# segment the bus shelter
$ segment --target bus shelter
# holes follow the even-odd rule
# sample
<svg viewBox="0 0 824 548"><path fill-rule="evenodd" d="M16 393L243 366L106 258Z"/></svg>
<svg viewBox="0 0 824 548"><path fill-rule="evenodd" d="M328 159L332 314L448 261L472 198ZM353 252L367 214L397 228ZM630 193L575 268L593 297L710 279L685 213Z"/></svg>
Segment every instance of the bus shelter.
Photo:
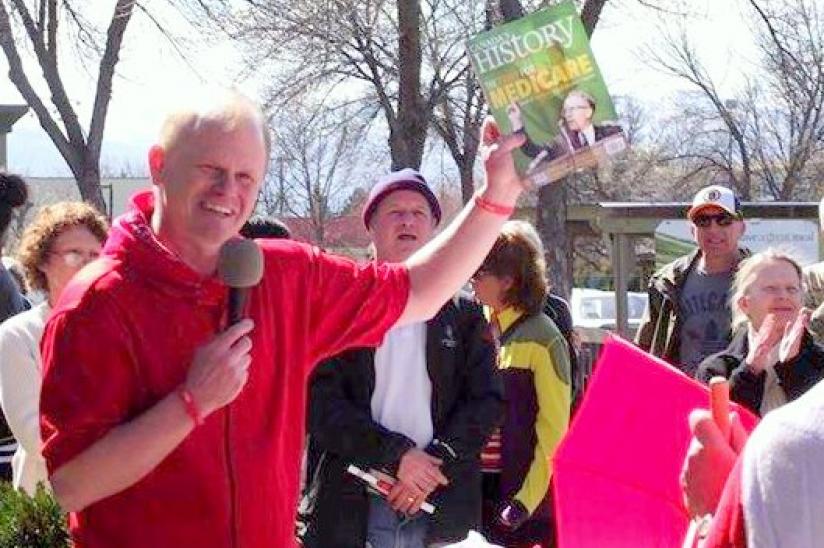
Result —
<svg viewBox="0 0 824 548"><path fill-rule="evenodd" d="M616 305L616 332L623 337L628 337L628 281L637 264L638 258L634 247L638 238L653 238L660 222L668 220L684 220L691 203L660 203L604 202L569 207L567 220L571 237L584 236L602 236L609 240ZM803 220L818 222L818 202L743 202L742 207L744 219ZM821 257L822 240L820 238L818 257Z"/></svg>
<svg viewBox="0 0 824 548"><path fill-rule="evenodd" d="M14 124L28 111L28 107L24 105L18 105L0 104L0 169L7 169L7 134L11 132Z"/></svg>

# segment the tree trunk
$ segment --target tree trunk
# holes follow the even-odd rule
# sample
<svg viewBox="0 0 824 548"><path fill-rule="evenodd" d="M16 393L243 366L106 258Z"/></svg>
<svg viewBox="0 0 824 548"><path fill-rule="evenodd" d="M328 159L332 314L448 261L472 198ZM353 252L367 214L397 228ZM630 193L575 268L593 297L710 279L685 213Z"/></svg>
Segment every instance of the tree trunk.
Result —
<svg viewBox="0 0 824 548"><path fill-rule="evenodd" d="M500 10L502 18L507 22L523 17L525 14L523 7L520 0L500 0Z"/></svg>
<svg viewBox="0 0 824 548"><path fill-rule="evenodd" d="M591 36L600 18L601 13L608 0L587 0L581 10L581 15L582 23L588 36Z"/></svg>
<svg viewBox="0 0 824 548"><path fill-rule="evenodd" d="M549 281L554 292L566 298L570 296L573 283L570 243L567 230L567 213L566 186L572 178L568 177L562 180L543 187L539 190L536 214L536 228L545 246L545 256Z"/></svg>
<svg viewBox="0 0 824 548"><path fill-rule="evenodd" d="M105 44L100 61L94 104L88 131L84 132L59 72L57 58L58 20L57 2L51 1L47 10L41 9L36 23L25 2L14 2L11 18L2 0L0 0L0 43L9 65L9 79L35 114L75 177L81 197L105 214L107 210L100 186L99 162L105 122L112 91L112 81L125 32L136 4L133 0L117 0L107 31ZM18 51L18 43L33 52L48 90L51 107L47 107L30 82ZM20 32L15 33L12 28L12 18L21 24ZM41 21L47 15L48 21Z"/></svg>
<svg viewBox="0 0 824 548"><path fill-rule="evenodd" d="M468 203L474 194L474 180L473 165L475 156L473 155L473 162L462 162L459 166L459 171L461 187L462 200L464 204Z"/></svg>
<svg viewBox="0 0 824 548"><path fill-rule="evenodd" d="M72 170L75 176L80 194L82 200L92 205L105 215L109 213L100 185L99 158L87 161L76 169L72 165Z"/></svg>
<svg viewBox="0 0 824 548"><path fill-rule="evenodd" d="M390 127L389 141L392 159L392 169L396 170L408 167L419 168L422 160L427 128L429 120L420 92L421 88L420 78L421 74L422 54L420 38L421 13L419 0L398 0L399 52L398 70L399 74L399 95L396 119Z"/></svg>

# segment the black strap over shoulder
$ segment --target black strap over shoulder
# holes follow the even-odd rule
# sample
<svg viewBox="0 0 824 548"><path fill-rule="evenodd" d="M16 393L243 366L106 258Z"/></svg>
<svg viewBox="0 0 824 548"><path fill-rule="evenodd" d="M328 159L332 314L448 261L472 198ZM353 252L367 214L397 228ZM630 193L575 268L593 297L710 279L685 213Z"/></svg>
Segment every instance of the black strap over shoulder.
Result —
<svg viewBox="0 0 824 548"><path fill-rule="evenodd" d="M530 319L538 314L532 313L534 314L524 314L516 320L500 335L499 340L499 345L504 346L514 334L519 327L525 323Z"/></svg>

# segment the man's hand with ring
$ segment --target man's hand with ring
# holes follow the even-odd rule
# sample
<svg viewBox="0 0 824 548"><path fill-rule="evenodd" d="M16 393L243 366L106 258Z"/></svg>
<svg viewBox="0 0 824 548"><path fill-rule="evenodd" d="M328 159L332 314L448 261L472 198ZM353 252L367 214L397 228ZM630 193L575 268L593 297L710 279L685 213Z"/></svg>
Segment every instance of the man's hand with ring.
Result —
<svg viewBox="0 0 824 548"><path fill-rule="evenodd" d="M398 480L395 484L387 497L387 499L392 509L410 516L416 514L420 509L420 507L426 498L425 494L413 486L408 485Z"/></svg>

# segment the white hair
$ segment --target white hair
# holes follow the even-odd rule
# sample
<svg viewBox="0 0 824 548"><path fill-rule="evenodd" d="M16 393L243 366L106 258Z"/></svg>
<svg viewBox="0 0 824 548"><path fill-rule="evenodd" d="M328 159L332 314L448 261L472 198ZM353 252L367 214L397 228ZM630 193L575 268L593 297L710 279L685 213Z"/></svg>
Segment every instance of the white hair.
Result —
<svg viewBox="0 0 824 548"><path fill-rule="evenodd" d="M759 272L763 267L776 262L783 261L789 263L798 274L799 282L803 281L803 271L798 261L788 252L774 248L769 248L747 258L740 263L732 284L730 302L732 314L732 326L733 332L749 321L740 304L741 299L745 296L757 278ZM801 284L803 293L803 283Z"/></svg>

